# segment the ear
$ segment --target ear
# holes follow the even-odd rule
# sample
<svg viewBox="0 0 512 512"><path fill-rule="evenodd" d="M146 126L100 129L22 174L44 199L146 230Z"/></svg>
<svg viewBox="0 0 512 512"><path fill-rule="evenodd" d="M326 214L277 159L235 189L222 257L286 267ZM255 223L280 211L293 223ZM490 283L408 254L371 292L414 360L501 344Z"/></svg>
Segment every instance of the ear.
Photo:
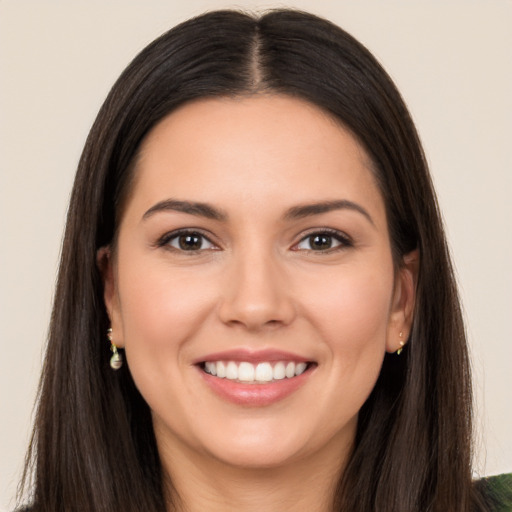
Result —
<svg viewBox="0 0 512 512"><path fill-rule="evenodd" d="M112 250L110 246L104 246L97 251L96 262L102 278L103 284L103 293L105 306L110 320L112 331L112 341L116 346L121 348L124 346L120 307L116 276L115 261Z"/></svg>
<svg viewBox="0 0 512 512"><path fill-rule="evenodd" d="M396 272L394 289L387 334L386 351L390 353L395 352L401 348L401 340L405 344L409 337L413 321L420 256L418 250L414 250L403 257L402 263Z"/></svg>

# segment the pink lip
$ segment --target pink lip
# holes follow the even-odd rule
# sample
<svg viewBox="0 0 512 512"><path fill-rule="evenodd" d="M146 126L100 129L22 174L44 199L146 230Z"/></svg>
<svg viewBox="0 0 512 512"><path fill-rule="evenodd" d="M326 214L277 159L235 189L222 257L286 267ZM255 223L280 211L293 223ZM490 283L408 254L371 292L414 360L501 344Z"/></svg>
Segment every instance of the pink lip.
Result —
<svg viewBox="0 0 512 512"><path fill-rule="evenodd" d="M211 390L221 398L238 405L250 407L261 407L270 405L287 397L296 391L306 383L312 372L312 368L308 368L305 372L296 377L284 379L267 383L247 384L223 378L215 377L205 372L198 366L199 373Z"/></svg>
<svg viewBox="0 0 512 512"><path fill-rule="evenodd" d="M311 360L292 353L270 349L255 351L244 349L237 349L209 354L195 361L198 372L204 381L214 393L222 399L238 405L250 407L261 407L270 405L284 399L292 394L305 384L316 368L316 364L312 364L305 372L298 376L267 383L244 383L224 378L215 377L203 371L200 363L211 361L231 361L240 362L245 361L250 363L288 361L301 362L312 362Z"/></svg>
<svg viewBox="0 0 512 512"><path fill-rule="evenodd" d="M210 361L230 361L241 362L243 361L255 364L261 362L274 362L283 361L306 362L311 362L311 360L295 354L288 352L271 349L253 351L246 349L235 349L209 354L194 361L193 364L198 364Z"/></svg>

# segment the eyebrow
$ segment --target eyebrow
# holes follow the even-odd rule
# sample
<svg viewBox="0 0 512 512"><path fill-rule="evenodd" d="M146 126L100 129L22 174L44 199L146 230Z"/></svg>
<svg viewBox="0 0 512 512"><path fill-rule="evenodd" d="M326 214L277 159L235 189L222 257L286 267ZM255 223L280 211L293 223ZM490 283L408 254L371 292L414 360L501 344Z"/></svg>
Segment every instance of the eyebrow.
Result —
<svg viewBox="0 0 512 512"><path fill-rule="evenodd" d="M358 204L348 200L331 200L333 201L328 201L302 205L296 206L289 209L286 213L284 217L287 220L299 219L310 216L317 215L337 210L343 210L348 209L360 213L374 226L376 226L370 214L363 207Z"/></svg>
<svg viewBox="0 0 512 512"><path fill-rule="evenodd" d="M146 211L143 216L143 220L144 220L159 212L172 211L176 211L181 212L214 220L223 221L227 219L227 214L216 208L206 203L189 201L183 201L171 199L167 199L157 203Z"/></svg>
<svg viewBox="0 0 512 512"><path fill-rule="evenodd" d="M143 216L144 220L159 212L172 211L176 211L219 221L226 221L229 215L207 203L191 201L184 201L172 199L167 199L157 203L146 211ZM373 219L370 215L363 207L358 204L348 200L334 200L295 206L289 209L283 217L286 220L294 220L338 210L348 209L362 214L371 224L375 226Z"/></svg>

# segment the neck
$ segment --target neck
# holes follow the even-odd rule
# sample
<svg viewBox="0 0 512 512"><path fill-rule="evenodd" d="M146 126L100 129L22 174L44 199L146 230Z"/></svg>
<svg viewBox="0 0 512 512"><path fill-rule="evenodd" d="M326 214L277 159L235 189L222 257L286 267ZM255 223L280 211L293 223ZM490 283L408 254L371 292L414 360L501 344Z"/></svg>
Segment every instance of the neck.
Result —
<svg viewBox="0 0 512 512"><path fill-rule="evenodd" d="M348 455L337 450L332 450L332 446L327 446L323 453L316 452L314 456L297 459L279 467L257 468L243 468L232 466L215 458L207 458L192 451L178 452L160 447L163 466L168 478L169 511L184 512L252 512L289 510L313 512L332 512L332 502L336 487Z"/></svg>

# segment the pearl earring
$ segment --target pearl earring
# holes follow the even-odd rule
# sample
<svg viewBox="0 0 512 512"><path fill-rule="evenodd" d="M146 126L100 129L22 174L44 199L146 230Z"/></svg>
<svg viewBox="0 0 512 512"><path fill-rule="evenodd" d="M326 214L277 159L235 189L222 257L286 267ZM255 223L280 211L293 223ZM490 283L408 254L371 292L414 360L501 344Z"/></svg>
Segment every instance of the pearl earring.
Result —
<svg viewBox="0 0 512 512"><path fill-rule="evenodd" d="M119 370L123 364L123 359L122 355L118 351L116 346L112 340L112 328L107 329L107 336L111 344L110 350L113 354L110 359L110 365L113 370Z"/></svg>
<svg viewBox="0 0 512 512"><path fill-rule="evenodd" d="M397 355L399 355L402 353L405 343L402 339L403 334L402 330L399 335L400 338L399 343L400 347L396 352Z"/></svg>

